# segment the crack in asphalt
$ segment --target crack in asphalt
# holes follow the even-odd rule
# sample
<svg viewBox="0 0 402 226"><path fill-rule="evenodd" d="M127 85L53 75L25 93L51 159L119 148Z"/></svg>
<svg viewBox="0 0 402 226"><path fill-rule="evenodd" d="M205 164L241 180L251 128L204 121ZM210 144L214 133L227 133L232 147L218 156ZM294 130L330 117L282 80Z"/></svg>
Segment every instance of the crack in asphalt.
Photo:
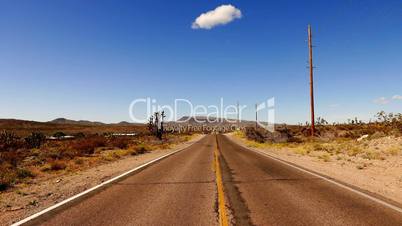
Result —
<svg viewBox="0 0 402 226"><path fill-rule="evenodd" d="M233 225L251 226L255 225L251 221L250 215L250 211L237 186L231 181L234 181L233 176L233 171L228 165L222 153L219 160L222 168L223 183L229 202L229 207L233 215L235 222L232 222Z"/></svg>

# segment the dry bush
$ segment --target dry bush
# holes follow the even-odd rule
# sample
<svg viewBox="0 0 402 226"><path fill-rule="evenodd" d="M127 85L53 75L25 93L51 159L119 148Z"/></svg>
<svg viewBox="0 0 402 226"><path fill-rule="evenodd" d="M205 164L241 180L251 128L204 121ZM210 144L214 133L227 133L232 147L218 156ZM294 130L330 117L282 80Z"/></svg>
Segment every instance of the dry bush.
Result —
<svg viewBox="0 0 402 226"><path fill-rule="evenodd" d="M318 158L324 161L325 162L329 162L330 160L330 156L326 153L323 154L318 156Z"/></svg>
<svg viewBox="0 0 402 226"><path fill-rule="evenodd" d="M82 165L84 162L84 160L79 158L78 158L74 160L74 163L78 165Z"/></svg>
<svg viewBox="0 0 402 226"><path fill-rule="evenodd" d="M16 136L13 132L3 131L0 134L0 152L11 151L13 151L23 147L24 146L24 142L22 141L20 137Z"/></svg>
<svg viewBox="0 0 402 226"><path fill-rule="evenodd" d="M16 172L17 178L21 179L30 178L34 177L35 176L34 173L33 174L30 170L22 168L17 168Z"/></svg>
<svg viewBox="0 0 402 226"><path fill-rule="evenodd" d="M386 153L390 155L395 156L401 153L402 152L402 148L399 146L400 147L396 146L392 146L385 150L385 154Z"/></svg>
<svg viewBox="0 0 402 226"><path fill-rule="evenodd" d="M0 167L0 190L4 190L13 186L13 185L29 179L36 175L29 170L39 173L38 175L55 171L60 171L64 170L68 167L69 170L77 170L92 166L101 163L102 160L113 161L127 155L136 155L143 154L152 150L169 148L171 144L179 143L189 138L188 136L174 135L167 134L164 140L161 141L152 136L144 134L133 137L108 137L97 135L87 135L84 137L72 140L52 140L43 142L43 136L35 134L31 134L28 139L22 139L9 132L0 133ZM38 148L26 148L28 147L40 147ZM103 147L104 151L100 151Z"/></svg>
<svg viewBox="0 0 402 226"><path fill-rule="evenodd" d="M17 151L7 151L9 152L4 152L0 153L0 164L4 164L7 163L14 167L16 167L18 164L22 159L21 155L19 155Z"/></svg>
<svg viewBox="0 0 402 226"><path fill-rule="evenodd" d="M113 137L109 140L108 145L109 146L114 147L122 149L126 149L128 148L130 143L130 139L125 137Z"/></svg>
<svg viewBox="0 0 402 226"><path fill-rule="evenodd" d="M55 171L62 170L66 169L67 166L65 162L60 160L55 160L43 166L41 170L46 172L47 171Z"/></svg>
<svg viewBox="0 0 402 226"><path fill-rule="evenodd" d="M59 131L68 134L77 135L75 134L81 133L87 135L100 134L108 132L117 133L123 133L128 131L132 132L141 133L148 131L145 125L119 125L113 124L105 125L69 124L62 124L47 122L47 123L30 121L18 120L0 119L0 131L3 130L11 131L15 133L19 136L23 137L27 136L33 132L40 132L46 135L50 136Z"/></svg>
<svg viewBox="0 0 402 226"><path fill-rule="evenodd" d="M301 142L298 138L294 136L292 130L285 126L286 127L278 127L275 132L270 132L264 129L260 128L256 129L253 127L247 127L245 131L245 135L249 140L253 140L260 143L268 142L275 143L297 142Z"/></svg>
<svg viewBox="0 0 402 226"><path fill-rule="evenodd" d="M356 156L361 153L362 153L362 149L358 146L353 146L349 148L348 153L349 156Z"/></svg>
<svg viewBox="0 0 402 226"><path fill-rule="evenodd" d="M136 146L133 151L132 154L133 155L143 154L148 152L152 149L148 146L143 144L139 144L141 145Z"/></svg>
<svg viewBox="0 0 402 226"><path fill-rule="evenodd" d="M41 133L33 132L32 134L25 138L26 147L29 148L38 148L46 141L46 137L45 135Z"/></svg>
<svg viewBox="0 0 402 226"><path fill-rule="evenodd" d="M6 190L8 188L13 184L16 179L16 174L14 170L11 169L13 168L6 164L1 164L0 167L0 191Z"/></svg>
<svg viewBox="0 0 402 226"><path fill-rule="evenodd" d="M362 156L362 158L370 160L384 160L385 158L382 153L378 152L370 151L365 151L365 152Z"/></svg>
<svg viewBox="0 0 402 226"><path fill-rule="evenodd" d="M59 170L63 170L67 167L66 163L62 161L56 161L58 160L51 162L50 165L50 169L55 171Z"/></svg>
<svg viewBox="0 0 402 226"><path fill-rule="evenodd" d="M105 147L107 143L107 141L105 137L101 136L93 136L89 137L82 139L75 140L70 143L70 147L68 148L78 151L78 155L90 155L94 153L96 148L103 147Z"/></svg>
<svg viewBox="0 0 402 226"><path fill-rule="evenodd" d="M263 133L259 130L254 129L256 128L251 127L247 127L245 133L245 135L248 139L256 141L260 143L264 143L265 142L265 138Z"/></svg>
<svg viewBox="0 0 402 226"><path fill-rule="evenodd" d="M0 191L3 191L12 186L19 181L21 181L27 178L31 178L35 176L30 170L22 168L16 168L6 163L4 163L0 165Z"/></svg>

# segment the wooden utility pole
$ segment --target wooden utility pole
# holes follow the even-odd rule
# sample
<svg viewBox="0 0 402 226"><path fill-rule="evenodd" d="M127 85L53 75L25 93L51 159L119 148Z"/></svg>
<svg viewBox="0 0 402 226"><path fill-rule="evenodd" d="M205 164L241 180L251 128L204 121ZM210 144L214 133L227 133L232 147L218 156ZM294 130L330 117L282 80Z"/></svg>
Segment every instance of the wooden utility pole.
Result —
<svg viewBox="0 0 402 226"><path fill-rule="evenodd" d="M310 78L310 93L311 111L311 135L314 136L315 132L315 125L314 106L314 102L313 75L313 60L312 41L312 36L311 25L308 25L308 37L309 55L309 60Z"/></svg>
<svg viewBox="0 0 402 226"><path fill-rule="evenodd" d="M256 131L258 127L258 115L257 108L257 104L255 104L255 127Z"/></svg>

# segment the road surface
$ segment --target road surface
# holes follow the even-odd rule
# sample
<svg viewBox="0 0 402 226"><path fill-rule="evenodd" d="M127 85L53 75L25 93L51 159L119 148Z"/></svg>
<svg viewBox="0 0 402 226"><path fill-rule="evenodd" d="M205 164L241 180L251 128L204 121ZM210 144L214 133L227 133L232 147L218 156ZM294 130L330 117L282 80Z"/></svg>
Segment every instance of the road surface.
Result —
<svg viewBox="0 0 402 226"><path fill-rule="evenodd" d="M402 225L402 214L397 211L319 178L239 146L223 135L209 135L182 151L148 167L84 199L78 201L55 212L51 212L28 223L34 225L162 225L227 225L226 223L238 225Z"/></svg>

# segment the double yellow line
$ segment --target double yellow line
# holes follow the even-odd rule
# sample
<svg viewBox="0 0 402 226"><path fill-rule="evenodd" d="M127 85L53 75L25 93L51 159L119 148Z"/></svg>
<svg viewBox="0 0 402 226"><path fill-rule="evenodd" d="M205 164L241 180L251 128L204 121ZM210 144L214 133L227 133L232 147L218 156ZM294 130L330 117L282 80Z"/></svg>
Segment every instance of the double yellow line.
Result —
<svg viewBox="0 0 402 226"><path fill-rule="evenodd" d="M216 176L216 180L218 196L218 200L219 220L219 224L222 226L229 226L228 221L226 213L225 200L224 190L222 176L219 160L220 153L219 152L219 147L218 143L217 136L215 136L216 139L214 151L214 169Z"/></svg>

